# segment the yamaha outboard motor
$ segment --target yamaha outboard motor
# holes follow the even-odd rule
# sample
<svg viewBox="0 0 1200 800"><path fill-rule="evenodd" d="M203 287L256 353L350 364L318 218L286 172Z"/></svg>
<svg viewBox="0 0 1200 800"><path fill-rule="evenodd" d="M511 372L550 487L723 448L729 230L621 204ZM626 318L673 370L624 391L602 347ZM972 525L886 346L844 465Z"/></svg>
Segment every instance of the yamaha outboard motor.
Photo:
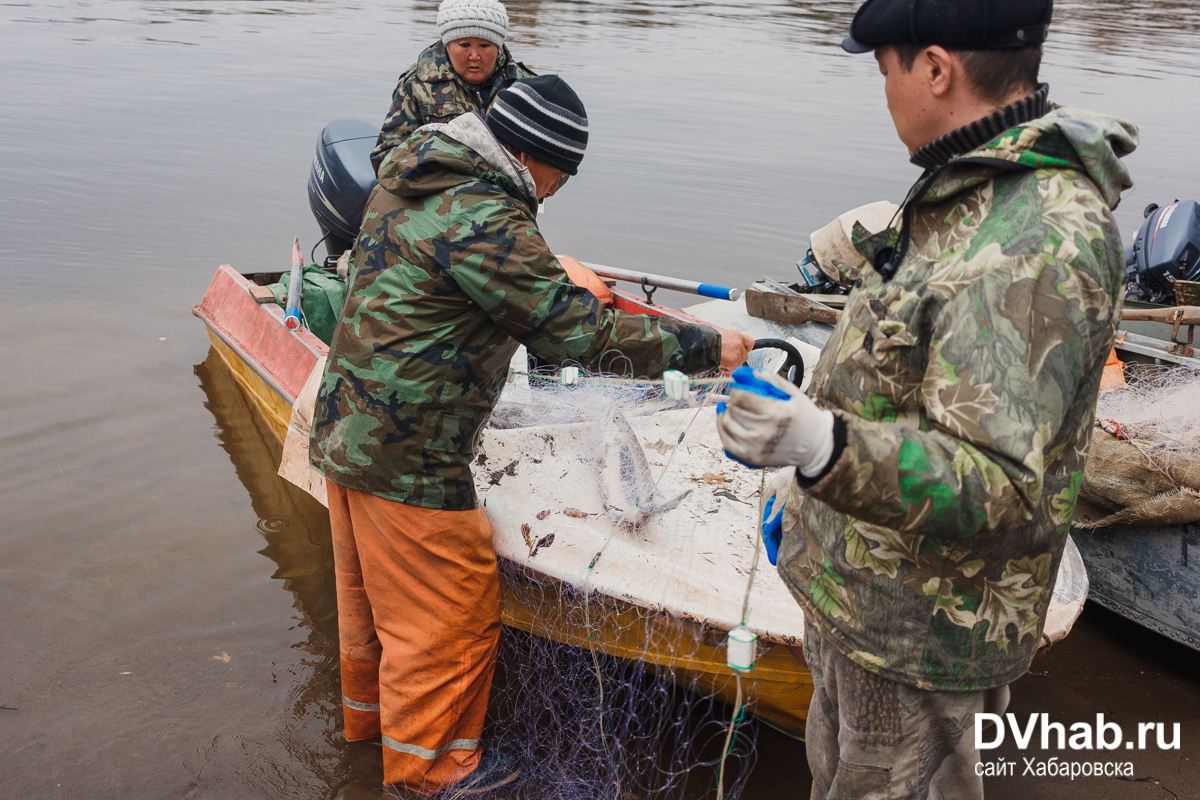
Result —
<svg viewBox="0 0 1200 800"><path fill-rule="evenodd" d="M311 209L326 238L327 253L335 257L351 247L358 235L365 204L377 182L369 156L377 141L378 127L361 120L348 118L333 121L326 126L319 137L308 183L308 196Z"/></svg>
<svg viewBox="0 0 1200 800"><path fill-rule="evenodd" d="M1175 305L1175 284L1177 280L1195 281L1200 279L1200 204L1193 200L1177 201L1162 209L1153 203L1145 209L1145 220L1131 247L1126 250L1127 280L1126 298L1160 304Z"/></svg>

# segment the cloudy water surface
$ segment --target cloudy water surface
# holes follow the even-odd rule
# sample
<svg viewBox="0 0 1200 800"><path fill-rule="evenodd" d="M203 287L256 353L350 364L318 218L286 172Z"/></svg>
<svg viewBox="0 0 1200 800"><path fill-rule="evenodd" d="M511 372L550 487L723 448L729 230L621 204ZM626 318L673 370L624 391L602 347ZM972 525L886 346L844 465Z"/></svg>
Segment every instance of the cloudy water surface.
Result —
<svg viewBox="0 0 1200 800"><path fill-rule="evenodd" d="M436 2L334 2L330 0L109 0L0 4L0 522L0 798L250 798L378 797L379 749L346 746L339 728L336 617L327 517L320 505L274 477L278 449L191 314L219 263L247 271L287 269L293 236L309 249L318 237L304 190L314 144L324 123L343 116L381 122L397 77L435 37ZM874 59L847 55L838 46L857 4L849 0L742 3L513 1L510 47L530 67L566 76L588 107L592 138L580 174L548 206L543 228L552 248L594 262L743 287L763 275L790 279L813 231L847 208L881 199L899 201L918 173L893 133ZM1141 128L1142 145L1128 160L1136 185L1116 214L1126 239L1135 232L1146 204L1200 195L1200 4L1187 0L1059 0L1042 72L1055 102L1126 116ZM993 782L989 797L1098 797L1194 797L1200 782L1200 664L1195 655L1098 610L1089 610L1067 640L1041 656L1015 689L1014 707L1090 719L1100 709L1125 719L1184 720L1184 753L1139 758L1137 782ZM763 730L748 798L808 796L801 744Z"/></svg>

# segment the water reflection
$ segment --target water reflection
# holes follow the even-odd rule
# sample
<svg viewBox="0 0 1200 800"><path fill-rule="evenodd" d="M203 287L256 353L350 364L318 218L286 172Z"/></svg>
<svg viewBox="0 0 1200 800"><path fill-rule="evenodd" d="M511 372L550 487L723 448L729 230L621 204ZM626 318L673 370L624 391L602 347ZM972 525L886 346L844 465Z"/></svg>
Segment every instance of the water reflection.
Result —
<svg viewBox="0 0 1200 800"><path fill-rule="evenodd" d="M328 514L324 506L275 474L281 455L280 443L215 351L210 349L207 359L194 369L206 398L205 406L215 418L217 439L230 458L255 510L266 546L257 552L276 563L271 578L282 581L282 587L293 595L296 626L307 629L308 637L292 646L305 655L286 670L292 675L273 675L273 680L294 681L288 695L289 707L277 722L274 742L234 735L218 737L203 750L204 768L198 771L197 786L223 785L231 778L268 796L335 797L348 783L374 785L381 767L378 749L369 745L347 746L342 733L335 587Z"/></svg>

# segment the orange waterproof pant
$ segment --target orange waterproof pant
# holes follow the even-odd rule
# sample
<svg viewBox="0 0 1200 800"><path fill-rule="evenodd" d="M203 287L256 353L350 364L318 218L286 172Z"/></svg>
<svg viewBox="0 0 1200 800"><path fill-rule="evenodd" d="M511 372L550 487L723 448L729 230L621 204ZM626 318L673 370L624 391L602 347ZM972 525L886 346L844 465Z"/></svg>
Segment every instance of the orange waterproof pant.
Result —
<svg viewBox="0 0 1200 800"><path fill-rule="evenodd" d="M446 511L410 506L342 487L327 483L333 541L340 636L341 674L346 737L350 742L382 736L385 784L399 784L428 795L468 775L479 764L479 751L500 634L500 588L492 532L482 510Z"/></svg>

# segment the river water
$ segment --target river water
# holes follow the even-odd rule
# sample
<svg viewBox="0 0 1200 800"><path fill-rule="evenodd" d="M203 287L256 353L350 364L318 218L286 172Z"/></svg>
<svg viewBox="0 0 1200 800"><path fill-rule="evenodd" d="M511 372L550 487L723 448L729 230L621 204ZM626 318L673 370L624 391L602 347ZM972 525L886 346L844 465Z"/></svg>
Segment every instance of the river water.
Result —
<svg viewBox="0 0 1200 800"><path fill-rule="evenodd" d="M378 754L344 745L337 725L336 624L328 528L323 509L273 476L278 453L190 313L219 263L249 271L286 269L292 237L311 247L317 236L304 191L313 144L325 121L346 116L381 121L397 76L435 36L435 3L347 3L328 0L107 0L0 4L0 252L5 260L0 312L0 628L0 798L378 797ZM916 174L891 128L873 58L848 56L837 47L857 3L847 0L706 3L546 1L510 2L513 52L536 70L564 74L584 99L593 128L580 176L549 203L543 227L553 248L586 260L741 286L765 274L788 279L812 232L842 210L878 199L899 200ZM1143 145L1128 160L1137 185L1117 212L1123 235L1135 233L1144 205L1200 194L1200 5L1189 0L1060 0L1042 72L1054 101L1127 116L1141 127ZM1100 710L1121 721L1183 721L1183 751L1135 757L1135 781L991 781L989 797L1200 797L1200 658L1101 610L1089 608L1070 638L1039 658L1014 690L1014 709L1088 721ZM764 731L747 797L806 797L809 779L800 744Z"/></svg>

